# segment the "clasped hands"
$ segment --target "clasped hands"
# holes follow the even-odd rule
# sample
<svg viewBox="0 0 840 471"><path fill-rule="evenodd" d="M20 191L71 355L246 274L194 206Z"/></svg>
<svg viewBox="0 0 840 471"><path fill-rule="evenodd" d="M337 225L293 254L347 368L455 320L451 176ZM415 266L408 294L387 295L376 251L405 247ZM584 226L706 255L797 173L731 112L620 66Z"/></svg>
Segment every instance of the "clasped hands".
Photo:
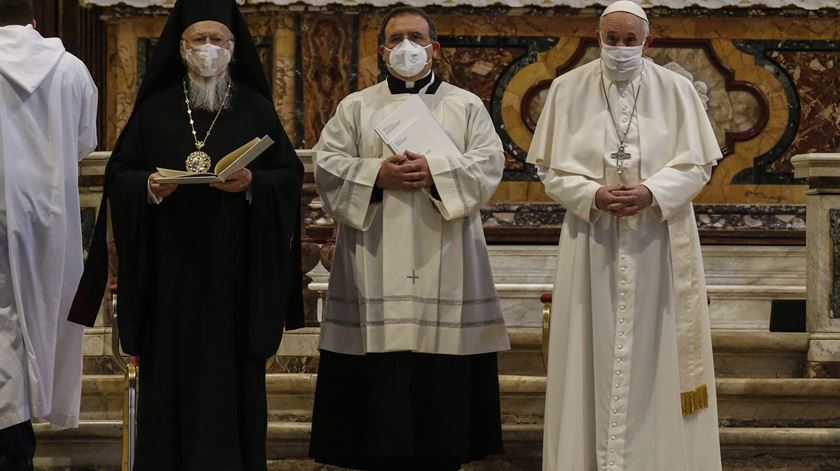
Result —
<svg viewBox="0 0 840 471"><path fill-rule="evenodd" d="M401 154L395 155L383 160L375 184L376 186L386 190L411 191L415 191L433 186L434 182L425 156L408 151Z"/></svg>
<svg viewBox="0 0 840 471"><path fill-rule="evenodd" d="M244 168L233 173L223 182L218 182L210 183L209 186L230 193L236 193L248 190L250 188L252 180L252 175L250 169ZM149 188L157 198L163 198L168 196L174 192L177 188L179 184L169 183L161 183L155 182L155 178L164 176L156 172L149 176Z"/></svg>
<svg viewBox="0 0 840 471"><path fill-rule="evenodd" d="M609 212L612 216L621 217L634 216L651 205L653 201L653 196L649 189L643 185L618 185L613 187L602 187L598 189L595 195L595 202L598 209Z"/></svg>

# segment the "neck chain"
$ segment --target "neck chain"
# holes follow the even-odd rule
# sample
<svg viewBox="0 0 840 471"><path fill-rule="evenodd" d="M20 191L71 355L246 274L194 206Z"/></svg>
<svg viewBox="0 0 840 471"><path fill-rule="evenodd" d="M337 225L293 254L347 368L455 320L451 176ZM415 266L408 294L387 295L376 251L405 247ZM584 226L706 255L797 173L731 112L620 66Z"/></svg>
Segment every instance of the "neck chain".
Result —
<svg viewBox="0 0 840 471"><path fill-rule="evenodd" d="M191 129L195 144L196 150L188 155L186 159L185 164L187 171L194 173L202 173L206 172L210 169L211 159L209 155L201 150L210 136L213 128L228 98L231 86L229 81L222 103L205 135L204 139L198 140L191 109L190 104L189 96L186 84L186 80L182 81L185 98L185 101Z"/></svg>
<svg viewBox="0 0 840 471"><path fill-rule="evenodd" d="M631 160L631 154L625 151L625 142L637 110L638 99L642 87L642 83L644 68L643 64L638 87L636 90L633 107L627 126L623 133L620 132L620 127L615 121L604 81L603 71L601 71L601 84L603 93L607 106L610 117L610 121L619 141L617 152L611 153L610 157L616 161L616 171L619 175L624 173L624 160Z"/></svg>

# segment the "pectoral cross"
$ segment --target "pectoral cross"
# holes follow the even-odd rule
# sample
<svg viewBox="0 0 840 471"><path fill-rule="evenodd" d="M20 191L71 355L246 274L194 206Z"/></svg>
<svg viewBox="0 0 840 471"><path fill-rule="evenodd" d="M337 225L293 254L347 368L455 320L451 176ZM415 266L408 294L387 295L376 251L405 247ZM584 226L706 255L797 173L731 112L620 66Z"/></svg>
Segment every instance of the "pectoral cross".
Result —
<svg viewBox="0 0 840 471"><path fill-rule="evenodd" d="M631 159L631 154L625 152L625 148L623 144L619 146L618 151L610 154L611 158L616 160L616 171L619 175L623 173L624 169L623 162Z"/></svg>
<svg viewBox="0 0 840 471"><path fill-rule="evenodd" d="M412 270L412 274L409 276L407 276L407 278L412 280L412 284L416 284L416 279L417 279L421 278L415 274L415 270Z"/></svg>

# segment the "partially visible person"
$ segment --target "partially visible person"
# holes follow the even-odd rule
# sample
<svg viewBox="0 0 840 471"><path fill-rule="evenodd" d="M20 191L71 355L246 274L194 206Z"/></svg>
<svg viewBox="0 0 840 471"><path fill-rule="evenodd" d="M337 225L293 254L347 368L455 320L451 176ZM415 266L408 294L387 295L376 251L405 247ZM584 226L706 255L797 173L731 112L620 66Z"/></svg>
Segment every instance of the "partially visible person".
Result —
<svg viewBox="0 0 840 471"><path fill-rule="evenodd" d="M83 265L78 177L78 162L96 147L97 88L83 63L65 50L60 38L43 38L36 29L31 0L0 0L0 173L0 471L31 470L36 445L32 419L48 421L54 429L78 426L81 389L83 328L66 320Z"/></svg>

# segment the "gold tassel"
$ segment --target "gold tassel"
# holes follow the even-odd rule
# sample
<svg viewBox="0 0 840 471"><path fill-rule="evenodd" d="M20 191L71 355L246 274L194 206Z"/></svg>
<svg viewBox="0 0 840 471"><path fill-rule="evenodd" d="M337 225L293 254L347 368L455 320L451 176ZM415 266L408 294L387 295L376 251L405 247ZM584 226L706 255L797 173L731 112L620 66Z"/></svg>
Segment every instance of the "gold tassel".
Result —
<svg viewBox="0 0 840 471"><path fill-rule="evenodd" d="M691 391L681 392L682 414L685 415L690 415L700 411L700 410L708 408L708 402L709 400L707 386L703 384Z"/></svg>

